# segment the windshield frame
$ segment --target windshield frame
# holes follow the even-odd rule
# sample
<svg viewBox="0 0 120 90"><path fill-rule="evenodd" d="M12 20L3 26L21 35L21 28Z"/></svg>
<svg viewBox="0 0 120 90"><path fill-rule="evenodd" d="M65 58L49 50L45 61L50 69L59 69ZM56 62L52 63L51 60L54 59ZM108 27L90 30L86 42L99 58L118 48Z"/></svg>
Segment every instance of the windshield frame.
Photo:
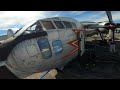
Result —
<svg viewBox="0 0 120 90"><path fill-rule="evenodd" d="M18 30L13 36L13 37L17 37L24 33L27 29L38 21L38 19L36 22L34 21L30 23L29 23Z"/></svg>

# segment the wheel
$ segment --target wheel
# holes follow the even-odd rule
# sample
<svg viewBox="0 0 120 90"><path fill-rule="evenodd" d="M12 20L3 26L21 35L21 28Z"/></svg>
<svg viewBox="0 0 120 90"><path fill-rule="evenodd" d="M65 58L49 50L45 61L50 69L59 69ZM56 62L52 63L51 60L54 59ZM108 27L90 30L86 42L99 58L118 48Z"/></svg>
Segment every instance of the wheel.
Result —
<svg viewBox="0 0 120 90"><path fill-rule="evenodd" d="M61 72L64 68L64 66L60 66L62 67L58 67L56 70Z"/></svg>

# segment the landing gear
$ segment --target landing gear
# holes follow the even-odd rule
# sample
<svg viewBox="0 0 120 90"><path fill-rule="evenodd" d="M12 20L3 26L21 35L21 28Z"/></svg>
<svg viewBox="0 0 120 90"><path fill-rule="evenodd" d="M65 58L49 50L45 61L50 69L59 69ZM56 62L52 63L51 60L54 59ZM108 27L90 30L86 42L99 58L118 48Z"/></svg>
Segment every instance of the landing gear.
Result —
<svg viewBox="0 0 120 90"><path fill-rule="evenodd" d="M90 68L90 70L94 68L96 65L96 56L94 51L91 52L91 50L88 54L88 60L89 60L87 65L86 63L86 67L89 71Z"/></svg>
<svg viewBox="0 0 120 90"><path fill-rule="evenodd" d="M96 56L95 51L86 51L82 57L80 57L79 61L81 69L85 69L88 70L93 69L96 65ZM86 58L86 56L87 56L87 57Z"/></svg>
<svg viewBox="0 0 120 90"><path fill-rule="evenodd" d="M99 40L98 44L102 46L107 46L108 44L107 40Z"/></svg>
<svg viewBox="0 0 120 90"><path fill-rule="evenodd" d="M115 41L109 40L108 42L110 47L110 51L111 53L115 53L116 52L115 45Z"/></svg>
<svg viewBox="0 0 120 90"><path fill-rule="evenodd" d="M115 67L116 71L120 72L120 64L116 64Z"/></svg>
<svg viewBox="0 0 120 90"><path fill-rule="evenodd" d="M58 71L62 71L64 68L64 66L61 66L56 69Z"/></svg>

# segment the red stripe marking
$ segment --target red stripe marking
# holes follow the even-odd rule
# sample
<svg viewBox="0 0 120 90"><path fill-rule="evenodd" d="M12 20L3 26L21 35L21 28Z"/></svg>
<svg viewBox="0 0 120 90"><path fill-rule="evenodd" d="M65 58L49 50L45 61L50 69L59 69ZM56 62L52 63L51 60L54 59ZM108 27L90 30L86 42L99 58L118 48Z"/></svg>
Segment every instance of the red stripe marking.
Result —
<svg viewBox="0 0 120 90"><path fill-rule="evenodd" d="M75 48L66 55L61 59L64 59L70 56L75 53L78 49L79 48L78 45L78 40L76 39L73 40L67 43L68 44L74 47ZM79 29L75 29L73 30L72 30L76 35L77 37L77 34L81 31Z"/></svg>
<svg viewBox="0 0 120 90"><path fill-rule="evenodd" d="M74 40L73 40L67 43L68 44L74 47L74 49L68 53L68 54L63 57L63 59L64 59L68 57L74 53L78 50L78 40L76 39Z"/></svg>

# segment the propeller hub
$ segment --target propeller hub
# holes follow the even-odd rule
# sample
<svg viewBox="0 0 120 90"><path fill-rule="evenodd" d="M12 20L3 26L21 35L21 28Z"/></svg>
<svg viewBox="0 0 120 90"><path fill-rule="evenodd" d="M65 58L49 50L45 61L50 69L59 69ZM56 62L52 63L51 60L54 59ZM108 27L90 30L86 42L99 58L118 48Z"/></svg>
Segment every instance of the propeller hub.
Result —
<svg viewBox="0 0 120 90"><path fill-rule="evenodd" d="M114 29L118 27L116 25L112 23L111 25L111 23L107 23L106 25L105 23L105 28L108 29L114 30Z"/></svg>

